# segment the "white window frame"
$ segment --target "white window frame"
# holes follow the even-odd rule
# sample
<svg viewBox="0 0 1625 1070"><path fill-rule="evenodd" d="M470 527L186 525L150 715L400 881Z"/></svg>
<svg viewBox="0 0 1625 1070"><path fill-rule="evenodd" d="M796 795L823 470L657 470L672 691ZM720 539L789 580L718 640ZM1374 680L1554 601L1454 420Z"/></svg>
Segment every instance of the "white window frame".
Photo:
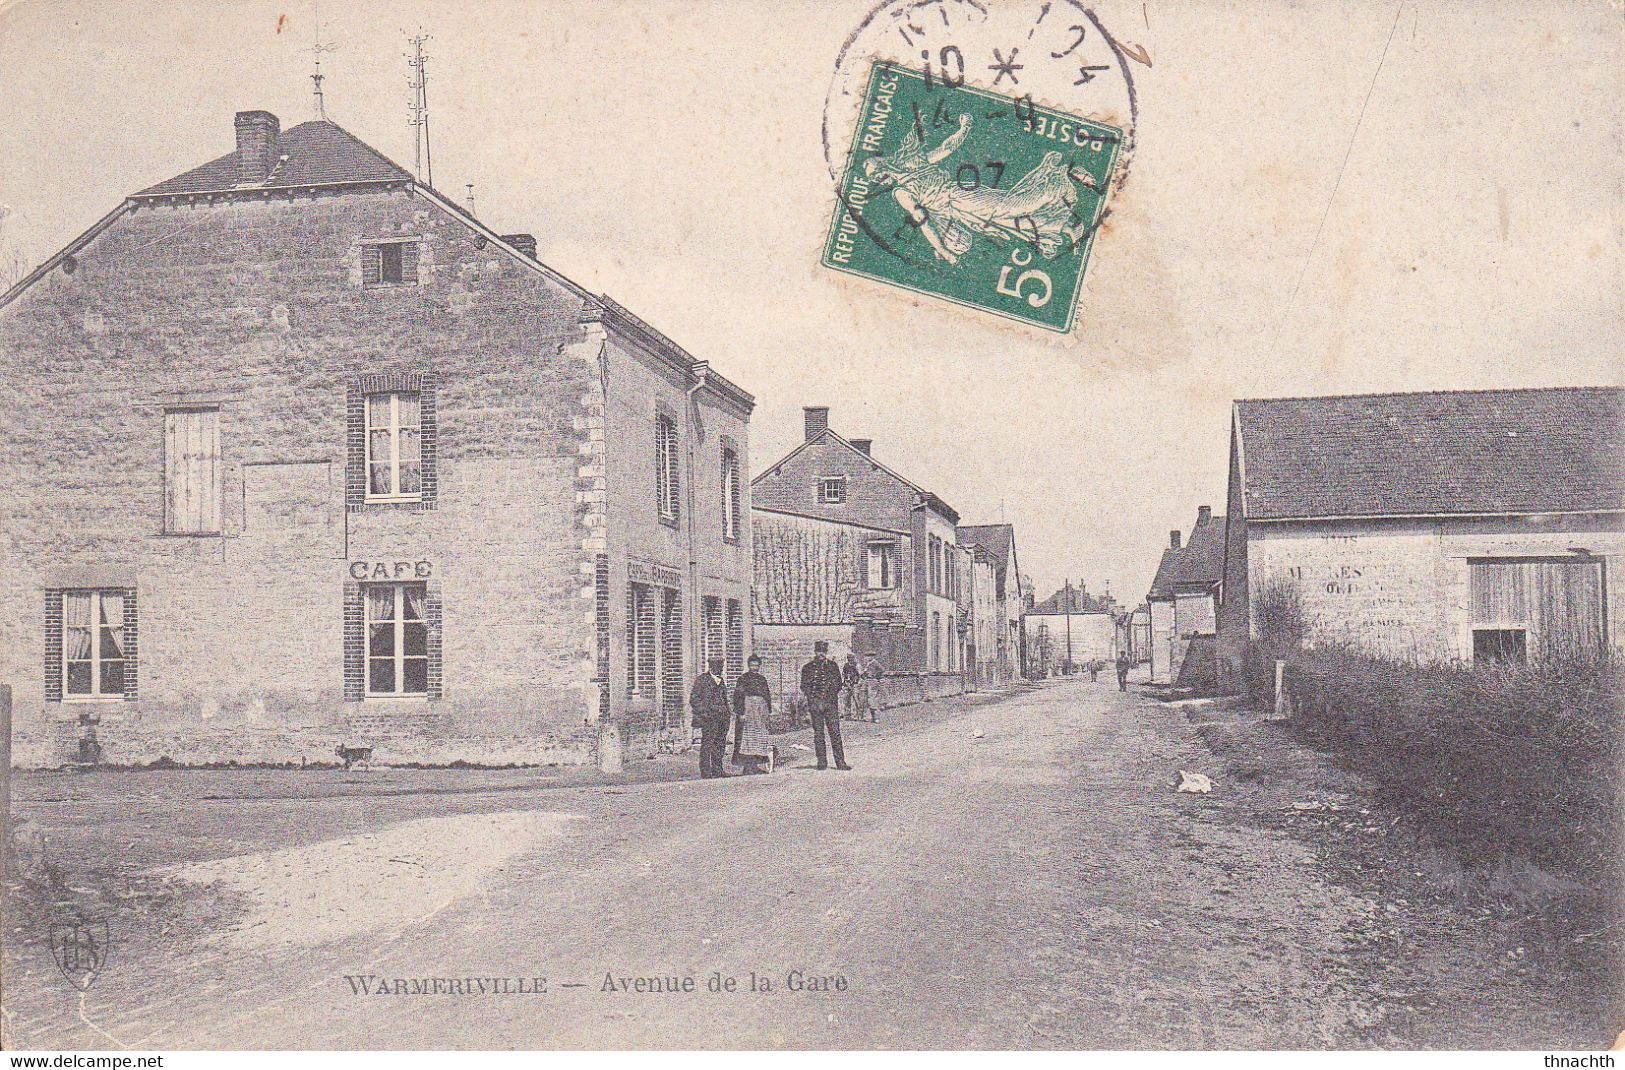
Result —
<svg viewBox="0 0 1625 1070"><path fill-rule="evenodd" d="M423 396L421 391L404 390L400 391L383 391L367 394L363 400L364 467L363 474L367 502L389 503L422 502L422 491L404 493L399 491L401 474L400 445L400 398L413 397L417 399L419 416L416 428L419 444L418 472L421 488L424 470L423 455L422 408ZM374 430L387 430L390 434L390 456L386 462L374 462L372 435ZM372 488L372 471L375 463L389 465L391 491L387 493L373 493ZM387 427L373 425L373 400L383 397L389 397L389 423Z"/></svg>
<svg viewBox="0 0 1625 1070"><path fill-rule="evenodd" d="M680 441L676 418L664 412L658 412L655 419L656 491L658 517L663 522L675 524L679 517Z"/></svg>
<svg viewBox="0 0 1625 1070"><path fill-rule="evenodd" d="M818 500L819 504L844 504L847 499L847 481L845 476L836 475L834 476L819 476L817 486Z"/></svg>
<svg viewBox="0 0 1625 1070"><path fill-rule="evenodd" d="M129 662L128 651L128 634L124 636L124 655L117 659L121 664L121 689L113 694L101 691L101 671L104 660L101 655L101 603L104 596L117 595L121 600L121 610L117 623L106 627L125 628L123 608L131 594L128 589L115 588L81 589L63 590L63 632L61 660L62 702L69 703L123 702L127 695L126 671ZM86 595L91 599L90 628L91 632L90 657L85 659L70 659L67 655L67 600L73 597ZM70 690L68 668L71 662L89 662L91 677L91 693L75 693Z"/></svg>
<svg viewBox="0 0 1625 1070"><path fill-rule="evenodd" d="M891 590L899 587L898 548L896 539L874 539L867 542L865 548L865 582L868 590ZM872 563L877 558L877 549L880 562L880 585L874 584L875 569Z"/></svg>
<svg viewBox="0 0 1625 1070"><path fill-rule="evenodd" d="M363 611L363 661L364 695L368 700L427 699L430 663L428 637L427 586L420 583L371 583L362 585ZM386 623L373 617L372 592L378 589L391 589L394 600L393 659L396 690L392 692L377 692L372 687L372 663L383 658L374 655L371 648L372 626L376 623ZM425 610L422 620L409 623L421 623L425 631L425 655L406 655L404 651L405 619L405 594L408 588L423 590ZM425 665L425 689L421 691L405 691L404 665L409 660L422 660Z"/></svg>

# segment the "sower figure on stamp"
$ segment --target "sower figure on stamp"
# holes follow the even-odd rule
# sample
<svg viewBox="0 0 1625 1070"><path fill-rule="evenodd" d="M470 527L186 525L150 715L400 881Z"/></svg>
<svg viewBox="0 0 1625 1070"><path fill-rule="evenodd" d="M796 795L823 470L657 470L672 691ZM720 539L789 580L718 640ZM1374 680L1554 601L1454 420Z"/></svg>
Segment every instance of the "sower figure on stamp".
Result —
<svg viewBox="0 0 1625 1070"><path fill-rule="evenodd" d="M828 655L828 644L824 641L816 641L814 648L814 658L802 667L800 675L800 688L806 699L813 727L817 769L828 769L826 750L826 731L834 756L836 769L845 770L852 768L845 762L841 736L839 704L843 683L840 669Z"/></svg>
<svg viewBox="0 0 1625 1070"><path fill-rule="evenodd" d="M693 722L701 729L700 770L702 778L728 777L724 767L724 750L732 714L731 702L723 678L723 659L713 658L708 661L709 671L698 678L691 691L690 706Z"/></svg>

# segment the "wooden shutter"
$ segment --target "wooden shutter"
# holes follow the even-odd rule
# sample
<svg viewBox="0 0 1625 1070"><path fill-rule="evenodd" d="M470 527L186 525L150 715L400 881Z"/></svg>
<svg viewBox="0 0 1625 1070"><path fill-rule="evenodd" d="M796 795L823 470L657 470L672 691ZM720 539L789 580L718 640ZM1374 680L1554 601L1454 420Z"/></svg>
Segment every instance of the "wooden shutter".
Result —
<svg viewBox="0 0 1625 1070"><path fill-rule="evenodd" d="M400 244L401 270L401 283L406 284L416 284L418 280L418 254L419 246L417 242L405 242Z"/></svg>
<svg viewBox="0 0 1625 1070"><path fill-rule="evenodd" d="M362 260L362 275L364 285L379 285L382 281L382 260L380 248L375 244L366 244L361 246Z"/></svg>
<svg viewBox="0 0 1625 1070"><path fill-rule="evenodd" d="M166 531L185 533L211 533L220 531L221 470L218 409L172 410L165 414L166 486Z"/></svg>

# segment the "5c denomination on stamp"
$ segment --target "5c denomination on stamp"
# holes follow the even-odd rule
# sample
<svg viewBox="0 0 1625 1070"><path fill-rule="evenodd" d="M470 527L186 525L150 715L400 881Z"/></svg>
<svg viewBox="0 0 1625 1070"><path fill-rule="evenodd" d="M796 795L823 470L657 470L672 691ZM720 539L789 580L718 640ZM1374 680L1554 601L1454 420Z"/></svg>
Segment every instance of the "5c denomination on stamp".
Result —
<svg viewBox="0 0 1625 1070"><path fill-rule="evenodd" d="M915 70L890 61L875 61L856 125L822 262L828 267L1063 333L1072 329L1085 271L1125 136L1120 128L1036 103L1028 96L1003 94L970 86L948 68Z"/></svg>

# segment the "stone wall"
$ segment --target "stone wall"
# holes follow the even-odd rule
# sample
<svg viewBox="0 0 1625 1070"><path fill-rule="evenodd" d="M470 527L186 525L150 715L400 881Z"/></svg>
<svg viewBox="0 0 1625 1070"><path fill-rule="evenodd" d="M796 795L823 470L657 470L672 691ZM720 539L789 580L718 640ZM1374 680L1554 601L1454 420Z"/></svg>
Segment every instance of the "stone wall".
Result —
<svg viewBox="0 0 1625 1070"><path fill-rule="evenodd" d="M17 762L51 765L71 756L90 719L108 762L325 760L339 743L374 746L378 761L545 762L589 757L595 704L594 518L603 508L589 464L602 398L595 350L581 348L581 299L420 197L403 190L135 208L75 254L72 274L58 267L0 312L0 418L9 448L0 460L0 677L16 687ZM344 702L343 604L352 566L423 564L443 613L434 633L443 685L438 699ZM418 376L431 383L438 420L435 499L425 506L347 505L347 393L362 376ZM82 585L126 587L139 595L139 697L135 702L46 703L45 591ZM173 403L218 405L223 472L221 532L207 536L164 534L164 412ZM359 285L360 242L388 237L419 242L418 283L384 287Z"/></svg>

